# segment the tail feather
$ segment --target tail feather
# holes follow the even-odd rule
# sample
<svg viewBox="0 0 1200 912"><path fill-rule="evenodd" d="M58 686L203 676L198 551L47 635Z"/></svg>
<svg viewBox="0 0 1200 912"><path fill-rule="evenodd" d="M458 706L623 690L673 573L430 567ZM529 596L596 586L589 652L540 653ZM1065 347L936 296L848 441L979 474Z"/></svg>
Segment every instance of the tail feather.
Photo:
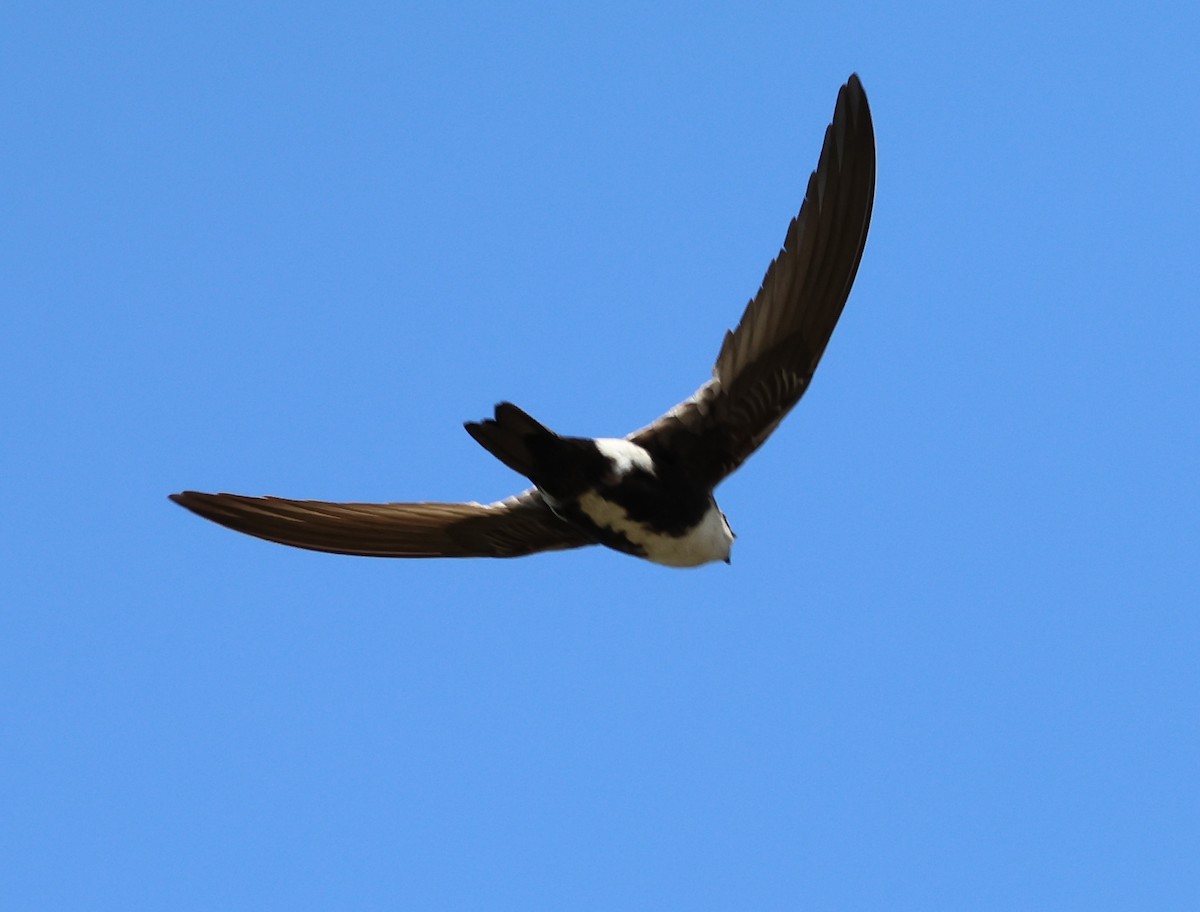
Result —
<svg viewBox="0 0 1200 912"><path fill-rule="evenodd" d="M463 425L468 433L481 445L507 466L537 483L536 474L540 455L544 455L559 440L558 436L513 404L504 401L495 407L494 419L487 419L480 422L468 422Z"/></svg>

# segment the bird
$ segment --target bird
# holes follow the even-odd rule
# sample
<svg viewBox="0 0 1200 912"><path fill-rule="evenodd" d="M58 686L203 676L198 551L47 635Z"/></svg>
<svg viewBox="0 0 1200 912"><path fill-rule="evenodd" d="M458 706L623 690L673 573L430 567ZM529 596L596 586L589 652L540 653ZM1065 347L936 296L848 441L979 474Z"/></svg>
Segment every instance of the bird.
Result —
<svg viewBox="0 0 1200 912"><path fill-rule="evenodd" d="M711 376L693 395L650 424L622 438L590 438L559 435L510 402L498 403L490 419L464 423L465 430L488 452L533 484L525 491L494 503L342 503L189 491L169 495L171 500L202 517L236 531L297 548L341 554L395 558L468 557L506 558L599 545L667 567L695 567L715 562L730 563L734 532L714 497L714 489L759 447L805 393L846 303L862 257L874 201L876 162L874 129L866 95L856 73L839 89L834 112L797 216L791 220L782 246L734 330L725 333Z"/></svg>

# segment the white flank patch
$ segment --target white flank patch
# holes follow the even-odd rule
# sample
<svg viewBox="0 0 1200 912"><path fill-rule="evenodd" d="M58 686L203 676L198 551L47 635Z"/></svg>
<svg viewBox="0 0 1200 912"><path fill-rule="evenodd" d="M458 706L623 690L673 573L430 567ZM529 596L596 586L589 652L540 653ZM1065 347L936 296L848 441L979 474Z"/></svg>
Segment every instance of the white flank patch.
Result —
<svg viewBox="0 0 1200 912"><path fill-rule="evenodd" d="M613 470L618 476L626 474L634 468L639 468L654 476L655 467L651 456L643 447L626 439L608 438L596 438L594 442L599 452L613 463Z"/></svg>
<svg viewBox="0 0 1200 912"><path fill-rule="evenodd" d="M713 502L698 525L684 536L674 537L653 532L641 523L631 520L620 506L604 499L592 491L581 496L579 503L581 510L597 525L622 534L630 541L644 550L646 559L659 564L676 567L692 567L711 562L728 560L734 536L719 508Z"/></svg>

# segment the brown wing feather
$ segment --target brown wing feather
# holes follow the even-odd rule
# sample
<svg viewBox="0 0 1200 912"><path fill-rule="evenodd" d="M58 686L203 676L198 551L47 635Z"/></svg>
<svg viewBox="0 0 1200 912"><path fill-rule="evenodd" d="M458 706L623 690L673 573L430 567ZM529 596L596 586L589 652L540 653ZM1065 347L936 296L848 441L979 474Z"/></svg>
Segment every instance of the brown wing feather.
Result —
<svg viewBox="0 0 1200 912"><path fill-rule="evenodd" d="M875 141L869 107L859 79L853 74L839 93L832 122L827 130L817 169L811 174L801 209L789 227L782 250L768 268L760 290L749 303L735 331L726 333L711 379L690 398L653 423L629 436L657 456L695 467L697 480L713 485L734 470L759 447L805 392L846 302L864 248L873 202L875 182Z"/></svg>
<svg viewBox="0 0 1200 912"><path fill-rule="evenodd" d="M171 499L198 515L231 529L285 545L325 552L378 557L515 557L542 551L575 548L592 542L554 514L534 490L492 504L464 503L398 503L372 504L290 500L281 498L187 492L171 495Z"/></svg>

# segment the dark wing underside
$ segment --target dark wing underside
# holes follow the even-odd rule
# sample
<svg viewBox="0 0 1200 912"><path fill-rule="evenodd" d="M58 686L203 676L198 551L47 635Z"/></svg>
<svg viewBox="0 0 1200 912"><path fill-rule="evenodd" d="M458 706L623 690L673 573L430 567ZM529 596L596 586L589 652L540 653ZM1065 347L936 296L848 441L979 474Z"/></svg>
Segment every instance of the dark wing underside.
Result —
<svg viewBox="0 0 1200 912"><path fill-rule="evenodd" d="M233 530L294 547L340 554L383 557L514 557L543 551L576 548L592 542L554 514L534 490L492 504L464 503L402 503L370 504L291 500L282 498L184 492L170 496L172 500L201 516Z"/></svg>
<svg viewBox="0 0 1200 912"><path fill-rule="evenodd" d="M782 250L768 268L760 290L749 303L736 330L726 334L710 381L669 413L629 437L655 455L695 469L696 480L712 486L733 471L760 446L805 392L846 302L864 248L873 202L875 182L875 141L868 104L858 76L853 74L839 93L832 122L827 130L817 169L811 174L802 207L789 227Z"/></svg>

